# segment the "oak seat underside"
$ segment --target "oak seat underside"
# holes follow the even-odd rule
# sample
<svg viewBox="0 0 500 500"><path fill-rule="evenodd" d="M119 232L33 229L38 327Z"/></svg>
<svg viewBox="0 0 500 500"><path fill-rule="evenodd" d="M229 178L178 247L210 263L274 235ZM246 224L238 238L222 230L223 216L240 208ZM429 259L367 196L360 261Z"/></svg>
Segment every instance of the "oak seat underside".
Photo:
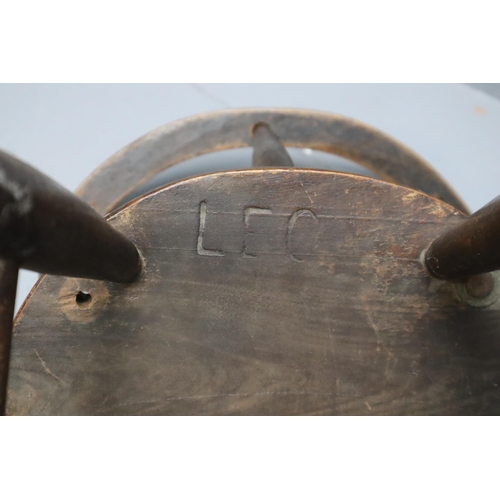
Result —
<svg viewBox="0 0 500 500"><path fill-rule="evenodd" d="M130 286L64 277L43 277L17 319L13 343L8 404L9 414L464 414L497 414L500 408L500 356L498 304L478 309L461 303L452 285L432 280L424 271L419 256L435 237L464 218L462 214L438 200L412 190L373 179L339 173L294 169L269 169L212 174L176 183L130 204L111 217L110 222L137 245L146 264L141 278ZM74 299L80 290L90 293L91 301L80 304Z"/></svg>

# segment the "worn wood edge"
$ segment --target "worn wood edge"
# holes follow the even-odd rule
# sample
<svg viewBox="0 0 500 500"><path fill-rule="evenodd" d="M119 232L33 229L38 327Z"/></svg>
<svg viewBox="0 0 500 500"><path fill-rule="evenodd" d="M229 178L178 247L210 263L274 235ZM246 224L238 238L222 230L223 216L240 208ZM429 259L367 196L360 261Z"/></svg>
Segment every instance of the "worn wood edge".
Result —
<svg viewBox="0 0 500 500"><path fill-rule="evenodd" d="M249 117L256 115L256 120L262 120L262 114L277 115L288 115L292 118L298 117L322 120L338 121L346 125L362 129L376 136L383 142L391 145L410 157L417 163L424 173L431 177L447 191L450 198L454 198L462 212L469 214L467 206L456 192L432 166L418 154L410 148L387 134L365 123L344 116L322 111L285 108L238 108L240 109L223 110L193 115L159 127L147 133L120 150L103 163L87 177L77 189L75 193L93 205L92 196L96 194L96 187L99 188L99 177L117 165L122 159L141 148L152 147L156 143L174 132L200 122L214 120L225 117L232 118L242 115ZM92 205L100 212L107 213L112 210L129 194L139 186L159 173L183 161L212 152L251 146L250 138L251 134L248 129L248 138L242 138L238 141L222 144L216 144L209 148L188 154L181 155L173 161L169 161L149 168L140 181L126 187L120 196L112 201L108 201L105 209ZM293 143L283 140L283 145L287 147L304 147L337 155L349 159L379 174L384 180L395 182L393 178L379 171L370 163L359 158L354 151L335 147L328 143L313 142Z"/></svg>
<svg viewBox="0 0 500 500"><path fill-rule="evenodd" d="M37 290L46 274L41 274L23 301L14 318L13 323L13 328L14 328L18 319L19 318L23 315L29 301L32 296L36 291Z"/></svg>
<svg viewBox="0 0 500 500"><path fill-rule="evenodd" d="M119 213L135 204L155 195L161 191L168 190L175 186L193 181L200 178L209 177L217 177L223 175L234 175L238 176L250 173L276 171L284 171L302 173L311 173L324 174L364 180L369 179L374 182L386 185L394 186L394 183L386 180L367 177L361 174L349 173L329 170L316 168L288 167L257 167L259 168L227 170L219 172L202 174L184 179L174 181L154 189L116 208L105 216L106 220L110 221L116 217ZM467 214L458 208L436 197L416 189L398 185L397 186L421 196L426 197L446 206L452 212L456 215L461 215L467 218Z"/></svg>

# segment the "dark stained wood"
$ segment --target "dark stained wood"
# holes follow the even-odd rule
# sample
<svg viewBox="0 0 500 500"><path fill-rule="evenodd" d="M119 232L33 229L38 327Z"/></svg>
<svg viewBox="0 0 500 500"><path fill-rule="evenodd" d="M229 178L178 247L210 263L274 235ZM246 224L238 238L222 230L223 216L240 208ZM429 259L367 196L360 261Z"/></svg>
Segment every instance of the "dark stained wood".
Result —
<svg viewBox="0 0 500 500"><path fill-rule="evenodd" d="M18 267L44 273L68 276L74 276L115 281L123 283L133 281L140 271L141 262L135 246L115 230L91 207L65 188L26 163L0 150L0 259L16 262Z"/></svg>
<svg viewBox="0 0 500 500"><path fill-rule="evenodd" d="M18 277L18 265L13 261L0 260L0 416L3 416L5 412L5 406L10 357L10 351L12 336L12 328Z"/></svg>
<svg viewBox="0 0 500 500"><path fill-rule="evenodd" d="M13 343L8 401L8 414L168 415L175 414L287 415L292 414L394 415L403 414L498 414L500 410L500 303L491 298L485 307L473 307L462 300L464 290L428 276L420 257L437 235L461 222L465 216L441 201L412 190L365 177L311 170L272 169L212 174L177 183L134 202L111 217L111 224L136 244L145 261L143 273L137 282L126 285L51 276L42 278L17 318ZM75 299L80 291L90 293L91 300L79 304Z"/></svg>
<svg viewBox="0 0 500 500"><path fill-rule="evenodd" d="M108 280L124 283L132 282L140 272L142 262L135 246L109 224L87 204L51 179L17 158L0 149L0 415L4 415L6 400L13 318L19 267L43 273Z"/></svg>
<svg viewBox="0 0 500 500"><path fill-rule="evenodd" d="M252 129L253 145L252 166L257 167L294 167L293 162L286 149L284 148L279 139L270 128L268 124L259 121Z"/></svg>
<svg viewBox="0 0 500 500"><path fill-rule="evenodd" d="M498 270L500 269L500 195L492 201L473 214L460 225L441 235L432 243L426 254L425 262L432 275L441 279L458 279Z"/></svg>
<svg viewBox="0 0 500 500"><path fill-rule="evenodd" d="M468 214L468 208L453 190L429 164L413 151L393 138L363 123L338 115L318 111L286 109L238 109L213 112L194 116L157 128L132 143L114 155L97 169L77 190L77 194L101 214L106 214L118 206L127 195L147 180L166 169L188 159L214 151L253 146L251 132L255 124L265 122L280 139L282 146L314 149L335 154L351 160L377 173L382 179L415 189L436 197Z"/></svg>

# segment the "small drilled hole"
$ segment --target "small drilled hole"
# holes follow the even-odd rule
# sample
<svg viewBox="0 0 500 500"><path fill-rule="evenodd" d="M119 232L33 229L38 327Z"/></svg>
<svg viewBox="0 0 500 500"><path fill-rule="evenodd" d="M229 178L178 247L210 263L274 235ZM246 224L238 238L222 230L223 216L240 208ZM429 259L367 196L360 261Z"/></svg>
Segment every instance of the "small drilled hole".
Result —
<svg viewBox="0 0 500 500"><path fill-rule="evenodd" d="M91 294L85 291L79 291L76 295L75 299L77 304L80 306L88 305L92 300L92 298Z"/></svg>

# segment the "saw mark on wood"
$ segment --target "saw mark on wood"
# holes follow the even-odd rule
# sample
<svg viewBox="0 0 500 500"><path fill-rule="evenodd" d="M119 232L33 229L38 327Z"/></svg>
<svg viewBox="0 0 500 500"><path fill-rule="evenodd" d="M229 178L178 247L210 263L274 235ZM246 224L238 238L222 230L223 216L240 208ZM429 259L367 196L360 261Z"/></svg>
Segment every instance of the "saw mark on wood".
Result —
<svg viewBox="0 0 500 500"><path fill-rule="evenodd" d="M369 308L366 303L366 299L362 296L362 300L365 305L365 310L366 316L370 325L376 336L377 340L377 352L380 352L380 347L386 352L387 356L387 360L385 372L385 375L387 379L391 378L393 370L394 370L398 361L394 356L391 350L386 347L383 341L378 326L374 323L373 317Z"/></svg>
<svg viewBox="0 0 500 500"><path fill-rule="evenodd" d="M409 224L442 225L449 226L449 221L426 219L400 218L387 216L365 216L334 214L317 214L318 219L324 219L355 220L381 222L399 222ZM222 210L211 210L210 214L217 215L227 215L242 216L242 211ZM169 213L178 213L199 214L201 209L172 209L168 208ZM145 213L164 213L165 209L146 208L140 209ZM272 212L271 216L276 217L289 217L291 213L281 212ZM201 202L206 204L205 200ZM456 213L452 215L460 215ZM460 222L457 218L457 223Z"/></svg>
<svg viewBox="0 0 500 500"><path fill-rule="evenodd" d="M304 185L301 181L300 183L302 187L303 187L305 192L309 199L311 203L312 205L313 203L313 201L307 190L308 189L305 189Z"/></svg>
<svg viewBox="0 0 500 500"><path fill-rule="evenodd" d="M159 403L164 402L186 400L219 398L228 397L239 397L243 398L259 396L266 396L270 395L275 396L298 396L303 395L316 396L320 395L325 396L330 396L336 394L332 392L290 391L264 391L266 392L244 393L228 393L220 394L198 395L175 397L151 400L147 401L141 401L124 403L120 403L108 408L123 406L142 405Z"/></svg>
<svg viewBox="0 0 500 500"><path fill-rule="evenodd" d="M47 374L51 376L63 386L67 385L56 375L48 368L45 362L39 354L37 350L35 348L34 351L37 357L41 363L44 370Z"/></svg>

